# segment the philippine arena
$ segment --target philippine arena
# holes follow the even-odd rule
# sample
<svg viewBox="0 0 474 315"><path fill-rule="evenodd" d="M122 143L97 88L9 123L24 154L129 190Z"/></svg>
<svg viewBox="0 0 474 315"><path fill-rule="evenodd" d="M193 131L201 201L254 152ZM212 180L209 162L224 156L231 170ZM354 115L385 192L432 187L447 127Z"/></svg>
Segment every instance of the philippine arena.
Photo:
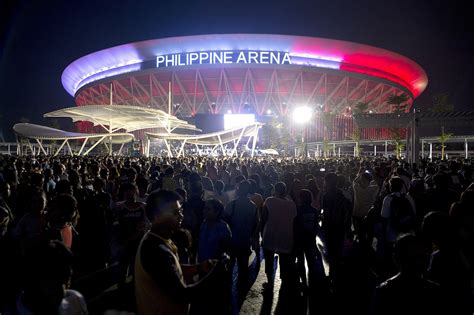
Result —
<svg viewBox="0 0 474 315"><path fill-rule="evenodd" d="M408 98L406 111L425 89L428 81L425 71L415 62L400 54L376 47L351 42L320 38L296 36L256 34L219 34L166 38L130 43L98 51L75 60L62 73L62 85L75 99L76 106L118 104L159 109L183 119L202 114L254 114L257 120L261 117L276 117L286 123L289 130L295 130L291 119L287 119L295 108L301 106L310 107L315 113L306 126L305 133L307 141L319 141L328 138L334 141L350 139L354 129L352 114L356 103L363 102L368 104L367 113L392 113L395 106L388 101L391 96L405 94ZM360 138L375 140L389 138L387 128L362 128ZM323 127L324 113L331 113L330 128ZM91 132L91 123L79 125L82 132Z"/></svg>

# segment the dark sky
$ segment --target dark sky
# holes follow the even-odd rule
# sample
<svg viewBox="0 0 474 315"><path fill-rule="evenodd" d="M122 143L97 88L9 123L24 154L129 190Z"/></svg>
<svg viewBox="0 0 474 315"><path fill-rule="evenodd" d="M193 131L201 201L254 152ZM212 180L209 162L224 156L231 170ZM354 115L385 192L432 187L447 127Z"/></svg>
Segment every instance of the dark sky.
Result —
<svg viewBox="0 0 474 315"><path fill-rule="evenodd" d="M31 122L45 124L41 114L56 109L75 105L73 97L66 93L61 84L61 73L68 64L86 54L124 43L163 37L219 33L264 33L313 36L352 41L387 49L404 55L420 64L428 74L429 82L427 90L416 100L420 107L429 107L433 93L448 93L457 110L471 109L474 96L474 19L466 1L448 0L411 0L389 1L378 0L272 1L240 1L132 0L93 0L50 0L46 1L30 0L0 0L0 105L2 118L1 123L5 134L9 134L12 125L22 117L29 118Z"/></svg>

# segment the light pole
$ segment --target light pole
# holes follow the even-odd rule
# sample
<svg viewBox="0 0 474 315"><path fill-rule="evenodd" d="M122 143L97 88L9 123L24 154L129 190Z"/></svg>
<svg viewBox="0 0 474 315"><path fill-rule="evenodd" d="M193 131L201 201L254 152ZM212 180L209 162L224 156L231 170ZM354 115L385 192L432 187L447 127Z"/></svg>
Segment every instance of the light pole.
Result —
<svg viewBox="0 0 474 315"><path fill-rule="evenodd" d="M311 108L307 106L302 106L294 109L293 114L293 120L296 124L303 125L302 136L302 142L304 158L308 157L307 156L307 149L306 147L304 135L305 129L306 124L311 120L313 112L312 108Z"/></svg>
<svg viewBox="0 0 474 315"><path fill-rule="evenodd" d="M415 107L415 105L413 105L413 112L412 133L412 163L418 163L419 155L418 153L419 149L419 137L416 130L417 128L417 121L416 114L420 112L420 109Z"/></svg>

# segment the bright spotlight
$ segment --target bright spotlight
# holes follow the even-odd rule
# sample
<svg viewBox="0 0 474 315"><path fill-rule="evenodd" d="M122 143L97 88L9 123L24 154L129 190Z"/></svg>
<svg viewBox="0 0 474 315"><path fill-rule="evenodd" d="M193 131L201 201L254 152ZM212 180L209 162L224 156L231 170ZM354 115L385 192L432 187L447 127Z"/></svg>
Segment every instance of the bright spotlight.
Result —
<svg viewBox="0 0 474 315"><path fill-rule="evenodd" d="M293 114L293 119L296 123L303 124L309 122L312 116L313 112L313 111L310 107L302 106L303 107L298 107L294 109Z"/></svg>
<svg viewBox="0 0 474 315"><path fill-rule="evenodd" d="M228 114L232 114L232 110L228 110L227 113Z"/></svg>
<svg viewBox="0 0 474 315"><path fill-rule="evenodd" d="M266 111L267 115L271 115L272 113L271 109L269 109Z"/></svg>

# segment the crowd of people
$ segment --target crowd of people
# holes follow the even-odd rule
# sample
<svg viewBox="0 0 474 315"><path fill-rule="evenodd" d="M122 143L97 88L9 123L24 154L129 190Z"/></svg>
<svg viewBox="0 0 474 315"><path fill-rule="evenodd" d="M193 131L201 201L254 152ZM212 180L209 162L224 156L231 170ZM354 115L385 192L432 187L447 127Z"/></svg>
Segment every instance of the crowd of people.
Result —
<svg viewBox="0 0 474 315"><path fill-rule="evenodd" d="M469 160L421 161L417 164L382 157L372 158L297 159L212 157L154 158L57 156L25 157L0 156L0 244L2 279L0 283L0 314L88 314L86 299L74 287L74 280L81 276L111 268L119 289L132 284L135 295L135 310L140 314L232 314L233 291L241 302L252 284L249 278L249 259L253 252L258 263L263 260L266 279L262 292L274 292L275 269L279 268L281 289L317 300L324 291L337 303L343 302L347 282L349 257L359 257L353 274L369 271L375 283L369 288L362 284L367 302L354 313L379 314L423 313L473 314L474 220L474 167ZM232 275L237 274L235 287Z"/></svg>

